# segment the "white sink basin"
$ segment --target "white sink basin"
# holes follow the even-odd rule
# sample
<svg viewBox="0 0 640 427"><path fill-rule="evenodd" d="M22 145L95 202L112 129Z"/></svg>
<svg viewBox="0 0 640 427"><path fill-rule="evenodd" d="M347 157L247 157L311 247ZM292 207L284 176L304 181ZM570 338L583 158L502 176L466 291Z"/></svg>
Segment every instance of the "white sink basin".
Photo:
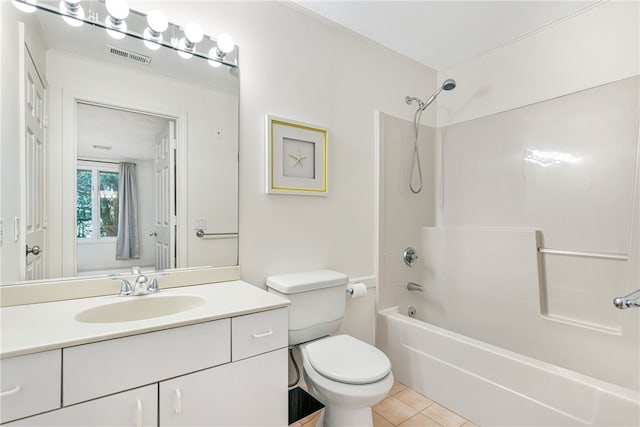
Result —
<svg viewBox="0 0 640 427"><path fill-rule="evenodd" d="M75 320L84 323L114 323L141 320L176 314L182 312L192 309L204 304L205 299L198 296L186 295L168 295L164 296L156 295L151 295L147 296L123 297L123 301L98 306L82 311L75 316Z"/></svg>

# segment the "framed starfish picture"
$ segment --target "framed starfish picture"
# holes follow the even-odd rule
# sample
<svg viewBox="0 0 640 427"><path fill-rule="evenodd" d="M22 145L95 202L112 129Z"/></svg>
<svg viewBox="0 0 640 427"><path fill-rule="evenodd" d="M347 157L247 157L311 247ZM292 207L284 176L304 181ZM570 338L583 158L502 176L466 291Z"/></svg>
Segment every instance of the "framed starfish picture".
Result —
<svg viewBox="0 0 640 427"><path fill-rule="evenodd" d="M266 120L266 192L273 194L287 194L327 196L327 129L315 125L267 115Z"/></svg>

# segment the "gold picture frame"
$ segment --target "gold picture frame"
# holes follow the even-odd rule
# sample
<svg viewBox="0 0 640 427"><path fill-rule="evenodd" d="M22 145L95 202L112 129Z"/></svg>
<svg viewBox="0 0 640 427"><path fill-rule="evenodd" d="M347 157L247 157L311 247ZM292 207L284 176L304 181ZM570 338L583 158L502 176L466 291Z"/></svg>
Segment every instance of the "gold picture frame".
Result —
<svg viewBox="0 0 640 427"><path fill-rule="evenodd" d="M273 116L266 115L266 192L270 194L286 194L324 196L328 195L327 178L327 144L328 130L323 127Z"/></svg>

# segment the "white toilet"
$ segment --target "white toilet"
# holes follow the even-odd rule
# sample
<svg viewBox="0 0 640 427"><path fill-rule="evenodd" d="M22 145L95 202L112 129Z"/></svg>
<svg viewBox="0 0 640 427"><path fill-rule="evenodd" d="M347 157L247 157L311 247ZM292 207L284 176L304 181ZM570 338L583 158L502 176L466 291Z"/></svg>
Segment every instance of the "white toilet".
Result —
<svg viewBox="0 0 640 427"><path fill-rule="evenodd" d="M268 277L266 282L269 292L273 292L291 301L289 312L289 346L299 344L303 361L304 377L310 393L325 405L324 425L332 427L343 426L372 426L371 407L384 399L391 388L394 381L390 362L386 355L376 348L349 335L327 336L339 329L344 314L348 277L344 274L329 270L285 274Z"/></svg>

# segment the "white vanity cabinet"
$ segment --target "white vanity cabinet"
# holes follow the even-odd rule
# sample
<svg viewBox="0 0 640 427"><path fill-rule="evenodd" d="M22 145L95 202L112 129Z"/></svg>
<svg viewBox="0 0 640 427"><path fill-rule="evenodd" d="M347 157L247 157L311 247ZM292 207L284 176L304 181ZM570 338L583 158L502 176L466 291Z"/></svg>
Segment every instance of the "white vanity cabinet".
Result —
<svg viewBox="0 0 640 427"><path fill-rule="evenodd" d="M139 427L157 427L158 423L157 416L158 410L157 401L157 383L148 386L115 394L86 402L66 407L50 412L9 423L7 426L16 427L96 427L132 426Z"/></svg>
<svg viewBox="0 0 640 427"><path fill-rule="evenodd" d="M283 382L288 380L287 346L288 342L288 310L285 308L232 318L232 363L227 364L169 380L160 383L160 427L217 426L283 426L288 424L288 397L287 388Z"/></svg>
<svg viewBox="0 0 640 427"><path fill-rule="evenodd" d="M2 359L2 389L12 392L13 377L24 378L22 399L13 398L13 393L2 397L3 426L196 426L266 426L287 425L288 331L288 310L286 306L259 312L89 343L41 353Z"/></svg>

